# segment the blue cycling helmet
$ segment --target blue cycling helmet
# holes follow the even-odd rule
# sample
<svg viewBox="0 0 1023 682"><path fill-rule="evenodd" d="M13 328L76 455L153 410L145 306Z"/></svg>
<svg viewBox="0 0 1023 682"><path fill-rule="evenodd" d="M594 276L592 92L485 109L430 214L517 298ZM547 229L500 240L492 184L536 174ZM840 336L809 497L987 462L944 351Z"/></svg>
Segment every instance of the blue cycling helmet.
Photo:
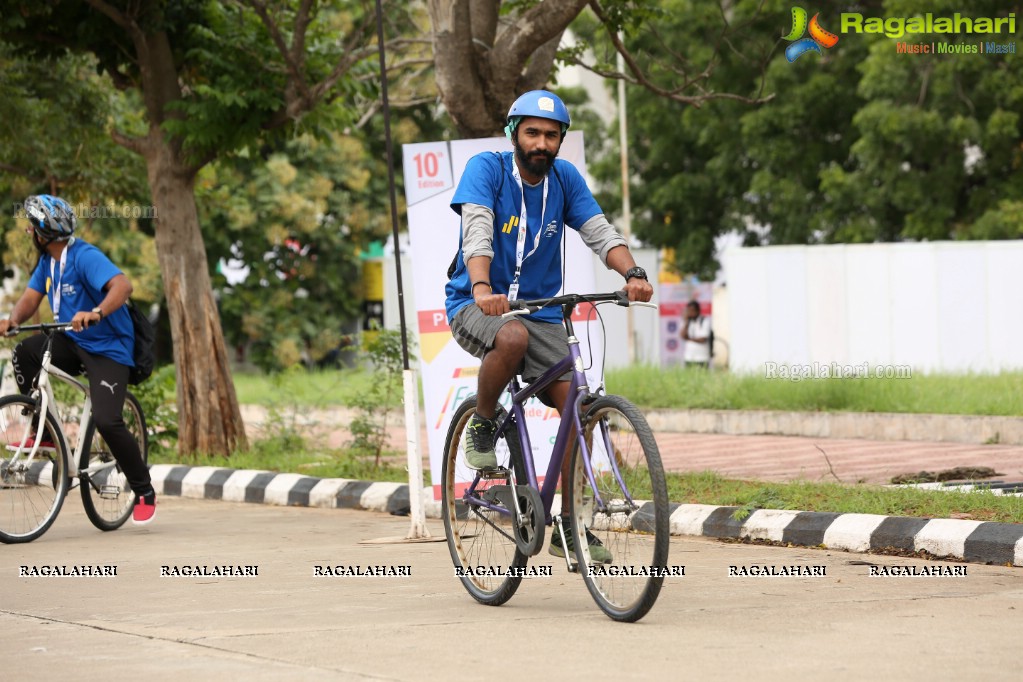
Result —
<svg viewBox="0 0 1023 682"><path fill-rule="evenodd" d="M567 108L561 99L553 93L545 90L533 90L525 93L518 97L509 109L505 131L507 137L511 139L519 123L523 117L534 117L545 118L561 123L562 135L566 133L571 124L571 120Z"/></svg>
<svg viewBox="0 0 1023 682"><path fill-rule="evenodd" d="M50 195L29 196L24 203L24 209L35 231L44 239L48 241L60 241L69 239L73 234L76 228L76 216L71 206L61 198Z"/></svg>

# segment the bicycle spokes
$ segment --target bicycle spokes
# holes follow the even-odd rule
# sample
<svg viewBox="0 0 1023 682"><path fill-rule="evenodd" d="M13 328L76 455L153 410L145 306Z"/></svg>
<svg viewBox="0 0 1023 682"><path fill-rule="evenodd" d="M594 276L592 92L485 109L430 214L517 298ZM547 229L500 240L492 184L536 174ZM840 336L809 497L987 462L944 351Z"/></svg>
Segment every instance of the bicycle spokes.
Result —
<svg viewBox="0 0 1023 682"><path fill-rule="evenodd" d="M569 488L571 495L571 529L581 572L592 595L605 613L616 620L633 621L642 617L651 607L659 592L668 555L668 508L666 486L655 440L641 413L627 401L617 396L603 396L591 405L583 436L589 458L581 447L575 450Z"/></svg>
<svg viewBox="0 0 1023 682"><path fill-rule="evenodd" d="M0 541L11 543L31 541L40 536L54 521L65 497L68 483L64 443L51 416L36 411L37 407L29 398L20 395L0 397L0 463ZM34 440L29 448L28 439Z"/></svg>
<svg viewBox="0 0 1023 682"><path fill-rule="evenodd" d="M510 471L482 473L468 469L465 460L466 425L475 410L475 401L471 399L459 406L452 418L445 444L442 480L442 512L450 553L456 573L466 589L476 600L489 605L499 605L510 599L522 580L508 569L524 567L527 557L518 549L522 539L513 521L514 495L510 494L512 477ZM498 440L498 462L507 465L513 450L519 447L513 430Z"/></svg>

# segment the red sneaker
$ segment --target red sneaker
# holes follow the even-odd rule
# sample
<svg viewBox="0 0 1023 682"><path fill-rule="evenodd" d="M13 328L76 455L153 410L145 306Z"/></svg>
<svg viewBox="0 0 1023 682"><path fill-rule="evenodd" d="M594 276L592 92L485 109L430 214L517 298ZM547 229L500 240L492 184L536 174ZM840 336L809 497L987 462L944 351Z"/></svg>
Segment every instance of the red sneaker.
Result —
<svg viewBox="0 0 1023 682"><path fill-rule="evenodd" d="M24 445L20 442L11 443L6 446L9 451L16 452L19 448L25 451L30 451L35 443L34 437L29 437L24 441ZM39 451L55 452L55 445L52 441L46 440L40 441Z"/></svg>
<svg viewBox="0 0 1023 682"><path fill-rule="evenodd" d="M149 523L154 519L156 512L156 497L155 492L146 495L138 496L133 511L133 523L137 525L144 525Z"/></svg>

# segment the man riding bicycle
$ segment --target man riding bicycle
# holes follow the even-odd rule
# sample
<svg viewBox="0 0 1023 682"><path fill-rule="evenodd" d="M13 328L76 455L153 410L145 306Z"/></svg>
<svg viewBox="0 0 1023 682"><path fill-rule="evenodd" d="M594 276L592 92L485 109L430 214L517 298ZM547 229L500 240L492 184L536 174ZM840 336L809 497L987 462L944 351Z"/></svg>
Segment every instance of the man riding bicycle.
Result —
<svg viewBox="0 0 1023 682"><path fill-rule="evenodd" d="M510 310L509 300L555 297L563 285L561 243L565 226L576 229L586 244L612 269L625 277L624 290L631 301L649 301L654 291L643 268L637 267L626 242L609 223L577 169L571 163L556 158L571 122L566 106L558 96L543 89L522 94L510 107L505 131L515 151L477 154L468 162L450 205L461 217L460 250L453 275L446 286L446 312L454 338L463 349L482 360L479 374L476 412L467 425L466 461L471 468L484 469L498 466L494 443L498 397L517 373L530 383L569 352L560 310L547 308L528 316L511 319L500 317ZM566 374L540 398L558 409L566 402L571 374ZM587 531L591 554L597 562L611 561L610 553ZM565 548L556 525L551 540L550 553L563 558ZM560 481L567 481L571 457L565 457Z"/></svg>
<svg viewBox="0 0 1023 682"><path fill-rule="evenodd" d="M125 305L133 289L127 277L96 247L74 237L77 221L72 207L60 198L48 195L30 196L23 205L32 227L27 229L40 256L26 288L7 319L0 320L0 336L32 317L47 294L55 321L70 324L75 334L55 334L51 350L52 364L71 375L88 374L93 415L97 430L106 442L137 498L132 519L137 524L149 523L155 515L155 491L137 442L125 424L122 414L130 369L133 365L134 333L130 315ZM31 392L34 379L41 369L45 335L34 335L19 343L13 351L12 364L19 390L24 396ZM44 441L39 444L41 448L54 447Z"/></svg>

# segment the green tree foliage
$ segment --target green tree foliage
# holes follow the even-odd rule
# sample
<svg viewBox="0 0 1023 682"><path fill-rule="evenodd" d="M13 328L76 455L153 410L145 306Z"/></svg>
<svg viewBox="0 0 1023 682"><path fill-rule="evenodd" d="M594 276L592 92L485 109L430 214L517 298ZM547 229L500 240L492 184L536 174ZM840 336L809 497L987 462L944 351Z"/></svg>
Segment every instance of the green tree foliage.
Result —
<svg viewBox="0 0 1023 682"><path fill-rule="evenodd" d="M775 34L778 16L756 2L736 3L726 13L718 4L686 0L663 1L647 22L623 22L623 41L640 71L666 84L660 88L628 86L628 97L632 219L634 233L649 244L674 247L680 269L708 276L717 268L712 264L715 235L743 227L742 216L732 209L731 187L747 185L757 169L750 161L738 130L741 117L757 108L752 102L771 97L773 90L764 80L766 59L779 42ZM615 143L591 164L591 172L602 182L601 205L610 213L621 212L619 152ZM584 17L573 25L584 43L594 50L598 72L610 72L615 48L604 36L604 26ZM671 100L658 91L675 79L684 81L700 76L699 92L733 94L697 103ZM617 140L617 120L607 137Z"/></svg>
<svg viewBox="0 0 1023 682"><path fill-rule="evenodd" d="M225 156L199 173L197 196L203 219L206 246L213 270L222 261L244 266L248 273L242 282L229 283L223 271L214 276L225 335L231 344L247 348L247 357L266 370L284 369L300 362L312 364L351 341L345 333L360 316L363 297L360 254L374 241L386 241L391 233L387 171L381 120L364 117L364 125L313 135L308 133ZM392 92L410 106L392 111L392 137L395 145L429 139L439 139L451 133L445 121L434 118L427 105L415 102L422 97L423 84L400 86ZM399 212L404 213L401 173L397 173Z"/></svg>
<svg viewBox="0 0 1023 682"><path fill-rule="evenodd" d="M5 151L0 162L0 230L8 237L0 247L0 261L13 277L12 265L20 272L22 284L37 257L28 239L13 228L27 225L18 219L22 200L31 194L48 193L64 196L79 210L79 235L102 246L132 278L138 300L151 303L162 298L152 239L152 220L144 218L147 193L143 161L112 141L107 130L110 120L131 120L135 108L96 71L95 59L85 55L71 55L35 60L16 54L9 45L0 42L0 147Z"/></svg>
<svg viewBox="0 0 1023 682"><path fill-rule="evenodd" d="M650 244L675 248L676 269L711 278L719 267L714 257L714 240L726 232L738 232L747 245L1019 237L1020 199L1023 195L1023 151L1019 112L1023 110L1023 64L1017 55L897 55L895 38L845 32L835 46L788 63L783 55L791 20L791 3L743 1L716 6L691 0L670 0L662 3L658 34L670 50L686 50L698 63L727 25L734 34L705 87L772 99L756 106L723 99L708 101L699 108L668 102L646 90L629 87L628 96L634 231ZM901 17L930 12L937 16L1004 16L1013 9L995 0L964 4L944 0L937 2L836 3L821 11L821 24L838 33L841 12L854 10L868 17ZM591 166L603 183L602 204L609 210L619 210L619 156L610 153ZM639 59L665 48L649 34L636 30L625 38ZM974 36L901 37L903 41L979 42ZM579 29L598 50L607 49L596 30L582 22ZM1002 34L1001 42L1019 40L1017 35ZM1017 31L1023 26L1017 7Z"/></svg>
<svg viewBox="0 0 1023 682"><path fill-rule="evenodd" d="M880 36L849 36L868 44L869 53L859 68L857 91L865 103L850 119L858 138L843 167L834 163L820 174L822 194L833 201L825 215L832 232L826 234L832 241L923 240L1020 236L1019 226L1012 235L997 227L1015 212L1011 201L1023 198L1023 131L1019 121L1023 105L1023 62L1018 55L970 54L896 55L895 40ZM937 2L885 2L886 16L909 16L930 12L937 16L951 16L956 12L973 17L1005 16L1010 8L995 0L971 3L967 6L948 0ZM907 36L899 40L914 43L965 43L975 47L985 36L955 35ZM1017 33L986 37L993 42L1017 41L1023 36L1023 23L1017 6Z"/></svg>
<svg viewBox="0 0 1023 682"><path fill-rule="evenodd" d="M306 134L285 142L278 151L241 155L208 168L199 176L198 198L205 211L208 253L245 265L247 273L243 281L230 284L222 273L214 284L223 291L220 302L222 320L229 339L239 345L251 344L252 360L265 369L285 368L302 360L317 361L342 343L342 326L359 315L361 299L359 253L371 240L385 237L390 227L380 203L381 194L379 159L371 159L361 138L338 133L318 139Z"/></svg>
<svg viewBox="0 0 1023 682"><path fill-rule="evenodd" d="M334 0L269 3L258 0L171 0L141 3L128 0L55 0L48 2L0 0L0 36L16 47L20 55L39 61L69 53L92 55L115 87L136 97L145 115L139 128L110 130L115 142L144 158L152 203L159 212L155 234L169 314L178 378L178 403L182 426L179 443L182 452L229 453L246 442L212 289L195 199L196 175L207 163L244 145L265 142L279 145L284 131L328 128L357 119L360 103L374 100L373 8L370 3L354 0ZM409 13L400 5L388 2L389 17L399 22ZM346 100L347 106L324 106Z"/></svg>
<svg viewBox="0 0 1023 682"><path fill-rule="evenodd" d="M16 201L33 192L64 193L78 199L95 195L102 198L120 199L145 194L144 167L141 160L113 142L107 132L111 119L131 116L130 106L111 86L110 80L96 73L96 60L86 55L68 55L31 59L15 51L9 44L0 42L0 142L4 157L0 160L0 192ZM0 216L0 226L9 227L12 214L6 210Z"/></svg>

